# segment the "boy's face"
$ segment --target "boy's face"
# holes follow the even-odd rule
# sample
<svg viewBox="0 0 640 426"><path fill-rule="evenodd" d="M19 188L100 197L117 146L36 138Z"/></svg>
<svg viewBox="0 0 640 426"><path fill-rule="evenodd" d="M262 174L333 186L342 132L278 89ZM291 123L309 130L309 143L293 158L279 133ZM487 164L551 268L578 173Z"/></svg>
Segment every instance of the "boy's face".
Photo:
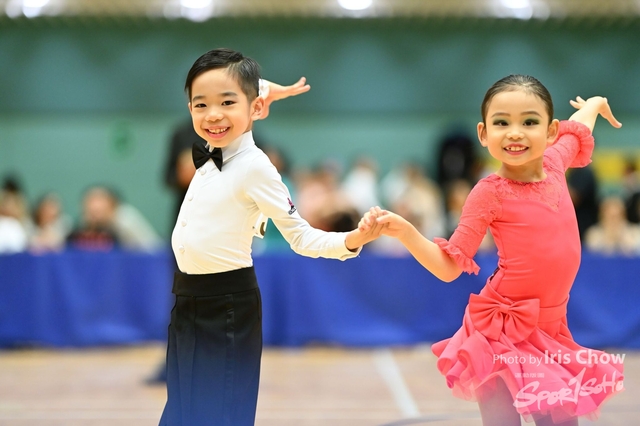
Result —
<svg viewBox="0 0 640 426"><path fill-rule="evenodd" d="M238 83L228 72L227 69L213 69L205 72L196 77L193 81L191 89L191 98L188 105L191 113L194 128L197 134L204 139L213 147L224 147L247 131L251 130L253 121L259 118L263 105L263 99L259 97L250 102Z"/></svg>

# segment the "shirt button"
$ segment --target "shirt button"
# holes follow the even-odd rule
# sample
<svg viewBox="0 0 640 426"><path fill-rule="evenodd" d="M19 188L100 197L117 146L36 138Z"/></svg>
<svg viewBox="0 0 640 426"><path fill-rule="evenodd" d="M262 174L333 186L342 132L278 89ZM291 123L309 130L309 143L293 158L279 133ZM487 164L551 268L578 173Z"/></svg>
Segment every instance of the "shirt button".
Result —
<svg viewBox="0 0 640 426"><path fill-rule="evenodd" d="M200 167L200 174L202 175L206 174L206 170L203 166L201 169Z"/></svg>
<svg viewBox="0 0 640 426"><path fill-rule="evenodd" d="M189 193L187 197L188 201L191 201L194 197L192 193Z"/></svg>
<svg viewBox="0 0 640 426"><path fill-rule="evenodd" d="M183 245L180 245L178 248L178 249L182 254L185 250L185 249Z"/></svg>
<svg viewBox="0 0 640 426"><path fill-rule="evenodd" d="M182 220L181 223L181 224L184 228L187 224L186 220Z"/></svg>

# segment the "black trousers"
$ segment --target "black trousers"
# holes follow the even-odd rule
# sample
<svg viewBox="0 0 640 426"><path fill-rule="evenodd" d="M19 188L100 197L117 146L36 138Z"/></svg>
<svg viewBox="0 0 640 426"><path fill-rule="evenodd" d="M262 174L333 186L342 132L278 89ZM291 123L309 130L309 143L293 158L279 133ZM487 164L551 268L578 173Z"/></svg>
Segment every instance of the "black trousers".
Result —
<svg viewBox="0 0 640 426"><path fill-rule="evenodd" d="M160 422L160 426L254 426L262 349L262 304L254 269L250 267L218 274L192 275L177 272L174 277L173 292L176 296L176 303L171 312L167 353L167 401Z"/></svg>

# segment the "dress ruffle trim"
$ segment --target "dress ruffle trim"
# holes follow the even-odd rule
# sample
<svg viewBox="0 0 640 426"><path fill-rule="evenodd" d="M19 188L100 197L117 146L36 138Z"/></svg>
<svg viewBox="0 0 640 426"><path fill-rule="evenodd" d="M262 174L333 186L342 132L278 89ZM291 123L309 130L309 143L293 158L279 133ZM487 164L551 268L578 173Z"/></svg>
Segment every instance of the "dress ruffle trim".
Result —
<svg viewBox="0 0 640 426"><path fill-rule="evenodd" d="M432 351L438 357L437 366L446 379L448 387L452 389L454 396L476 402L483 391L490 391L495 385L495 379L502 379L511 393L517 410L528 422L550 415L555 422L561 422L576 417L583 417L594 420L598 417L600 407L612 396L623 390L623 363L587 362L589 358L610 359L609 355L603 352L581 347L572 340L565 329L554 339L537 327L526 341L515 344L504 333L496 340L488 339L471 325L466 317L463 327L451 338L433 344Z"/></svg>
<svg viewBox="0 0 640 426"><path fill-rule="evenodd" d="M567 133L575 135L579 140L580 147L578 152L569 167L573 168L580 167L584 167L591 163L591 157L595 145L593 136L588 127L581 123L574 121L560 121L559 135L567 134Z"/></svg>
<svg viewBox="0 0 640 426"><path fill-rule="evenodd" d="M446 239L436 237L438 238L434 238L434 243L436 244L452 258L453 258L456 263L464 272L477 275L480 269L476 262L471 258L470 258L461 251L460 248L452 244Z"/></svg>

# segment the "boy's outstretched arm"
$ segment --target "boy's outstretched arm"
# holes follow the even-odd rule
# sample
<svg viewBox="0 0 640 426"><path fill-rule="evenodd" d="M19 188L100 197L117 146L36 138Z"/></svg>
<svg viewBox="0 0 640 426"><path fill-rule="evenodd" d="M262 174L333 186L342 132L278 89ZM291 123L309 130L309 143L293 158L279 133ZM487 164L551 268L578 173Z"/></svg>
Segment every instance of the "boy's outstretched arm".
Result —
<svg viewBox="0 0 640 426"><path fill-rule="evenodd" d="M417 261L438 278L446 282L450 282L457 278L462 272L461 269L453 259L436 244L426 238L410 223L405 219L398 215L389 211L383 210L373 221L384 226L381 230L382 234L397 238L407 249L414 257ZM373 222L370 217L368 223Z"/></svg>
<svg viewBox="0 0 640 426"><path fill-rule="evenodd" d="M302 77L295 83L288 86L283 86L263 79L260 86L261 92L261 96L266 100L259 119L265 119L269 114L269 108L271 103L278 100L284 99L291 96L296 96L310 90L310 86L306 82L306 77Z"/></svg>
<svg viewBox="0 0 640 426"><path fill-rule="evenodd" d="M568 120L579 122L587 126L592 132L595 125L596 120L599 114L608 121L613 127L620 128L622 125L614 116L606 98L597 96L585 100L579 96L575 100L571 100L570 103L574 108L579 109Z"/></svg>

